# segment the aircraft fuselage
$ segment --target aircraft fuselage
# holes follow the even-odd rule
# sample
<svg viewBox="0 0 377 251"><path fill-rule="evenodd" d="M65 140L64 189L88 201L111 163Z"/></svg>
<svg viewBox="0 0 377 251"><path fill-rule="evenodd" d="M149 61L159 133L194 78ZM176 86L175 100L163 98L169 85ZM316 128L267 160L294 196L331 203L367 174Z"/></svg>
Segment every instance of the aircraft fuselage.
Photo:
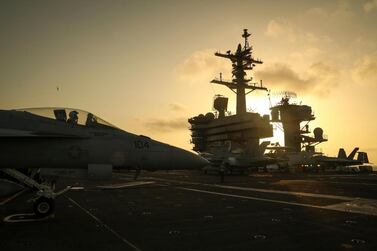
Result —
<svg viewBox="0 0 377 251"><path fill-rule="evenodd" d="M195 154L151 139L145 136L132 134L119 129L103 125L95 126L88 126L69 123L35 115L27 112L11 110L12 111L0 111L0 136L1 140L0 149L0 168L87 168L89 164L105 164L120 168L134 168L151 170L186 169L194 169L205 164L204 160Z"/></svg>

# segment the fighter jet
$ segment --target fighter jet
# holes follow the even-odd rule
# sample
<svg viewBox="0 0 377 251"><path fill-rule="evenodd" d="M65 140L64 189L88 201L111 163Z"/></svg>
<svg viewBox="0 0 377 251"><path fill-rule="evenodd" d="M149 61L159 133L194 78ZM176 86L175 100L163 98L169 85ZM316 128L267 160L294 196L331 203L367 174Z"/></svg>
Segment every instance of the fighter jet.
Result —
<svg viewBox="0 0 377 251"><path fill-rule="evenodd" d="M348 166L357 165L361 165L364 163L369 163L368 156L366 152L359 152L358 153L359 149L357 146L356 148L354 148L352 152L347 156L345 150L342 148L339 149L337 157L329 157L321 155L315 156L312 157L314 162L323 166L328 167ZM354 159L356 153L358 154L358 158Z"/></svg>
<svg viewBox="0 0 377 251"><path fill-rule="evenodd" d="M266 169L270 164L276 164L282 160L276 157L271 157L264 154L267 147L270 143L269 141L263 141L259 146L258 151L251 152L248 148L245 149L237 147L233 149L221 149L224 151L219 151L214 154L208 153L202 153L200 154L210 162L211 166L207 166L204 170L205 173L212 171L218 171L224 169L225 172L234 173L238 172L238 173L242 174L246 172L251 169L255 169L262 168Z"/></svg>
<svg viewBox="0 0 377 251"><path fill-rule="evenodd" d="M71 177L90 177L101 179L111 177L113 168L131 168L139 170L199 169L209 163L205 159L193 153L152 139L146 136L129 133L105 121L91 113L79 109L61 108L32 108L34 109L0 110L0 179L0 196L9 195L21 186L32 189L35 194L33 208L34 213L41 218L54 212L54 199L70 189L70 186L60 191L55 191L55 185L50 176L60 177L67 175Z"/></svg>

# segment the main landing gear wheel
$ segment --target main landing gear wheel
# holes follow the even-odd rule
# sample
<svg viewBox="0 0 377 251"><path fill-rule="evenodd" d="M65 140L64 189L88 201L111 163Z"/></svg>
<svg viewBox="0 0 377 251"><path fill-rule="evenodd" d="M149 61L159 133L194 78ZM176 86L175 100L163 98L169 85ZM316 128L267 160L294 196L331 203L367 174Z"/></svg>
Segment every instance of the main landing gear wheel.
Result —
<svg viewBox="0 0 377 251"><path fill-rule="evenodd" d="M55 201L53 199L44 197L40 197L34 202L33 207L34 214L39 218L47 217L48 216L53 213L55 205Z"/></svg>

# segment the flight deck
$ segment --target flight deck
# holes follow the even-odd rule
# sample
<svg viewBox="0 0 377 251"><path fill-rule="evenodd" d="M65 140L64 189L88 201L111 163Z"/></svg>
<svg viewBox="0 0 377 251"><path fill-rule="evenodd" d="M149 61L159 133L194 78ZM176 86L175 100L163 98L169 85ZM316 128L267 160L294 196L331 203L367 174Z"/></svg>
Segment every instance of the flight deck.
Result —
<svg viewBox="0 0 377 251"><path fill-rule="evenodd" d="M160 171L152 173L143 172L137 181L133 181L133 172L116 172L111 181L75 181L74 187L56 201L56 211L54 216L44 220L23 220L13 215L30 213L30 205L24 200L17 199L0 208L0 250L186 250L357 250L377 250L377 173L352 175L344 174L305 174L257 173L241 176L225 176L225 182L221 183L218 175L205 175L198 171ZM61 187L72 182L67 181L58 182ZM20 196L26 199L32 195L26 192Z"/></svg>

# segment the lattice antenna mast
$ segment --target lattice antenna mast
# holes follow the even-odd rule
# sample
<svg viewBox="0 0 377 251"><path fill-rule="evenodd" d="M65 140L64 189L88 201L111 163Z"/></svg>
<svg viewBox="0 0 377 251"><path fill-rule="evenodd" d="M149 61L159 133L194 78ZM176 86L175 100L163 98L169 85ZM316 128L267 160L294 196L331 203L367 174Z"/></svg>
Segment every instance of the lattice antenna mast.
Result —
<svg viewBox="0 0 377 251"><path fill-rule="evenodd" d="M248 33L247 29L244 29L244 34L243 32L242 36L244 39L244 50L248 49L246 48L251 48L252 51L252 47L249 46L248 37L252 35L249 33Z"/></svg>
<svg viewBox="0 0 377 251"><path fill-rule="evenodd" d="M221 57L229 59L232 63L232 75L233 79L230 81L223 81L222 77L213 79L211 82L212 83L218 84L226 86L232 90L237 96L237 114L241 114L246 113L246 95L255 90L261 90L268 91L267 87L263 87L262 80L259 85L258 83L252 83L252 78L246 80L246 70L252 70L256 64L262 64L263 62L258 59L254 59L252 55L252 47L250 47L248 39L251 35L245 28L242 36L244 39L244 45L243 49L240 43L234 53L229 50L225 53L216 52L215 56Z"/></svg>

